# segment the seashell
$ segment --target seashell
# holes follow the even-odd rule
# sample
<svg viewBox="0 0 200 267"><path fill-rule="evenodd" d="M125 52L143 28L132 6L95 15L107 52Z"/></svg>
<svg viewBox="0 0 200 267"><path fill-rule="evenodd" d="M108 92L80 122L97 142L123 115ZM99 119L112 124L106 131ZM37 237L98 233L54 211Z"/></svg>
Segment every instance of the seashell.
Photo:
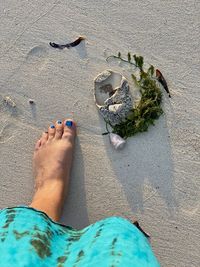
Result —
<svg viewBox="0 0 200 267"><path fill-rule="evenodd" d="M108 111L115 113L120 112L123 107L122 104L115 104L113 105L109 105L108 109L110 110Z"/></svg>
<svg viewBox="0 0 200 267"><path fill-rule="evenodd" d="M132 108L132 97L130 93L127 79L121 74L110 70L105 70L97 76L94 80L94 93L95 101L96 105L100 112L100 113L104 118L107 121L113 126L120 123L125 119L129 112Z"/></svg>
<svg viewBox="0 0 200 267"><path fill-rule="evenodd" d="M113 146L116 150L121 149L123 148L126 142L123 138L116 134L112 133L109 134L110 140L110 141Z"/></svg>

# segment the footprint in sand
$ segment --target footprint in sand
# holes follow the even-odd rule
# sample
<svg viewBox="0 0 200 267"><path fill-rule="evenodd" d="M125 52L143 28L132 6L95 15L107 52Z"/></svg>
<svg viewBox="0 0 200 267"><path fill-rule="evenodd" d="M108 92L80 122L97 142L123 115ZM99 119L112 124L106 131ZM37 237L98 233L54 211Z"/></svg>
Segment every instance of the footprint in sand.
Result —
<svg viewBox="0 0 200 267"><path fill-rule="evenodd" d="M30 60L32 58L42 58L46 56L47 54L47 48L43 46L36 46L32 48L28 53L26 58Z"/></svg>
<svg viewBox="0 0 200 267"><path fill-rule="evenodd" d="M28 53L26 57L26 62L33 65L33 66L36 65L37 67L37 69L43 69L48 62L48 51L47 47L40 45L41 46L36 46L31 49Z"/></svg>
<svg viewBox="0 0 200 267"><path fill-rule="evenodd" d="M22 123L24 127L32 128L34 129L38 126L37 117L37 105L35 104L31 105L28 99L32 98L32 95L26 94L26 87L28 88L32 82L29 81L36 79L41 70L45 68L48 61L48 47L40 45L32 48L28 53L25 59L21 65L11 78L7 82L5 87L1 88L2 90L0 94L0 112L1 116L0 118L1 122L13 120L11 121L17 125ZM1 128L1 126L5 124L1 123L0 130L0 143L5 142L5 140L9 140L10 136L11 136L8 131L8 126Z"/></svg>
<svg viewBox="0 0 200 267"><path fill-rule="evenodd" d="M12 138L14 137L14 128L13 124L9 123L5 123L5 125L4 126L0 128L0 144L6 143L7 142Z"/></svg>

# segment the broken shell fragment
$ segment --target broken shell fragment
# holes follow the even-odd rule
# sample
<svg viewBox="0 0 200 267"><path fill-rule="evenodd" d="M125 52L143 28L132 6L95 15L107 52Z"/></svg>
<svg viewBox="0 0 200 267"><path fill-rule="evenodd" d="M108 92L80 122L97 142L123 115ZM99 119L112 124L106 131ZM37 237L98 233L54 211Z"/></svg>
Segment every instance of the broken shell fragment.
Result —
<svg viewBox="0 0 200 267"><path fill-rule="evenodd" d="M113 133L111 133L109 134L110 140L110 141L113 146L116 150L121 149L123 148L126 142L125 140L118 135Z"/></svg>
<svg viewBox="0 0 200 267"><path fill-rule="evenodd" d="M94 94L96 106L98 107L100 113L104 118L108 122L113 126L122 122L127 116L129 112L132 108L132 98L129 89L128 81L124 76L119 73L115 72L111 70L105 70L97 76L94 80Z"/></svg>
<svg viewBox="0 0 200 267"><path fill-rule="evenodd" d="M10 96L5 96L3 99L5 104L9 106L10 107L15 108L16 107L16 103L12 100Z"/></svg>

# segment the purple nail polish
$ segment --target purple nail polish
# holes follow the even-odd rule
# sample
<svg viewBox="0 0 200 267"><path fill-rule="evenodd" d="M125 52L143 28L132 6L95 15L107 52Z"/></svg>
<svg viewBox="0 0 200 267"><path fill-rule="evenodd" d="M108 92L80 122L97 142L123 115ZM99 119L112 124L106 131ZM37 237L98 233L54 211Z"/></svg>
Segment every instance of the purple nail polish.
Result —
<svg viewBox="0 0 200 267"><path fill-rule="evenodd" d="M50 128L54 129L56 127L53 125L51 125Z"/></svg>
<svg viewBox="0 0 200 267"><path fill-rule="evenodd" d="M66 126L71 127L72 127L73 123L72 121L66 121Z"/></svg>

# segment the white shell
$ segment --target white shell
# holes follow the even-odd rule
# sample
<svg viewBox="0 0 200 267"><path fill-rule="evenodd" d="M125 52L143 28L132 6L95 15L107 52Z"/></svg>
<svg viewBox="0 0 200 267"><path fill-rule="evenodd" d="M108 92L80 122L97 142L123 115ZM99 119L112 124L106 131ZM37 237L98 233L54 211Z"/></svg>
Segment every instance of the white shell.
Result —
<svg viewBox="0 0 200 267"><path fill-rule="evenodd" d="M120 73L114 72L111 70L105 70L97 76L94 80L94 92L95 102L101 114L104 118L107 121L113 126L120 123L125 119L129 112L132 107L132 98L130 93L127 79L122 75Z"/></svg>
<svg viewBox="0 0 200 267"><path fill-rule="evenodd" d="M13 108L17 107L16 106L15 102L12 100L10 96L5 96L3 100L4 100L5 104Z"/></svg>
<svg viewBox="0 0 200 267"><path fill-rule="evenodd" d="M113 133L111 133L109 134L110 140L110 141L113 146L116 150L121 149L123 148L126 142L125 140L118 135Z"/></svg>

